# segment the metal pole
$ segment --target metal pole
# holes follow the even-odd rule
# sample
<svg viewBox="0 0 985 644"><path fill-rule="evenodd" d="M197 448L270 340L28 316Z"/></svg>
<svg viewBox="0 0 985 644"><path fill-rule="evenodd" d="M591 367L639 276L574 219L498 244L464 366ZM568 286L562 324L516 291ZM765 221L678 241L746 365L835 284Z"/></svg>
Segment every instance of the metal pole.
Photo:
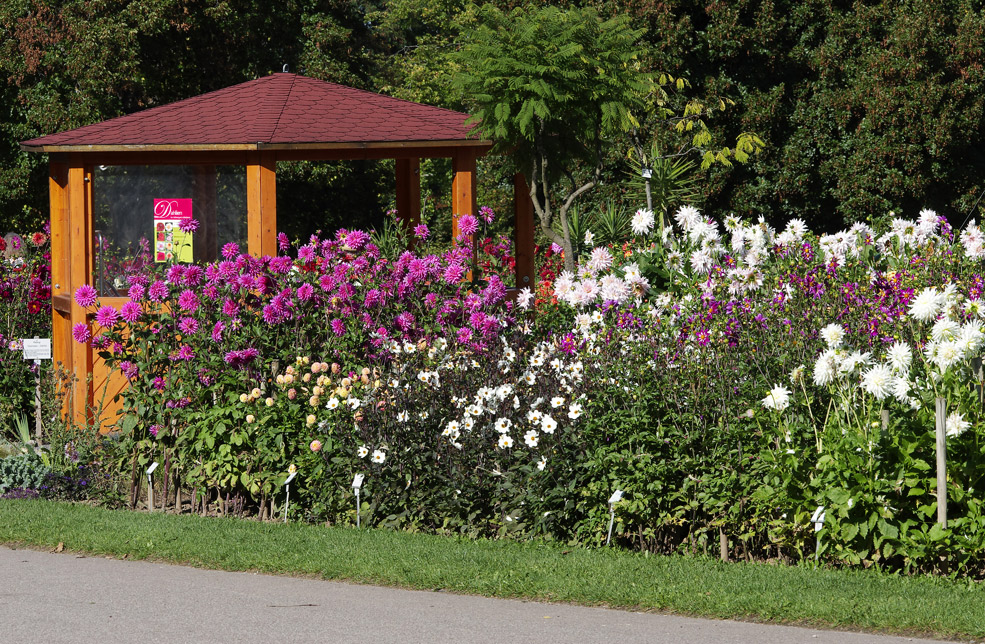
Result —
<svg viewBox="0 0 985 644"><path fill-rule="evenodd" d="M289 495L290 489L289 482L286 486L286 496L284 514L284 522L287 523L288 519L289 499Z"/></svg>
<svg viewBox="0 0 985 644"><path fill-rule="evenodd" d="M154 497L152 483L152 474L148 472L147 474L148 488L148 509L150 512L154 512Z"/></svg>
<svg viewBox="0 0 985 644"><path fill-rule="evenodd" d="M36 421L35 433L36 443L36 447L40 450L42 437L42 420L41 397L41 360L34 360L36 367L36 394L35 399Z"/></svg>
<svg viewBox="0 0 985 644"><path fill-rule="evenodd" d="M945 399L941 397L936 397L936 454L937 476L937 514L938 522L942 528L947 528L946 453L946 420L947 412Z"/></svg>

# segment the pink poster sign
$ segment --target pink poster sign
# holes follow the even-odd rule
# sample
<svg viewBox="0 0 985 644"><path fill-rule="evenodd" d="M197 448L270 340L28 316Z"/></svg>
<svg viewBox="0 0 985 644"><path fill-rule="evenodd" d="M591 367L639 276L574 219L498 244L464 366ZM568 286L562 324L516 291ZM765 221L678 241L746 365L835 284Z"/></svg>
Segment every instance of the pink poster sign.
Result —
<svg viewBox="0 0 985 644"><path fill-rule="evenodd" d="M193 219L192 204L192 199L154 199L154 256L156 262L168 262L175 260L182 262L192 262L192 233L181 231L182 223Z"/></svg>
<svg viewBox="0 0 985 644"><path fill-rule="evenodd" d="M192 199L154 199L154 220L184 220L192 218Z"/></svg>

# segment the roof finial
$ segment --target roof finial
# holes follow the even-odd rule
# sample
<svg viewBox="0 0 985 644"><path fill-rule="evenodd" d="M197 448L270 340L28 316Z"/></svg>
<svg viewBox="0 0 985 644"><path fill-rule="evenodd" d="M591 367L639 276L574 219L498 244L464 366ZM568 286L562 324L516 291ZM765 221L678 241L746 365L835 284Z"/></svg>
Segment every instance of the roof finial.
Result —
<svg viewBox="0 0 985 644"><path fill-rule="evenodd" d="M289 65L285 63L283 66L283 70L282 68L283 73L289 73Z"/></svg>

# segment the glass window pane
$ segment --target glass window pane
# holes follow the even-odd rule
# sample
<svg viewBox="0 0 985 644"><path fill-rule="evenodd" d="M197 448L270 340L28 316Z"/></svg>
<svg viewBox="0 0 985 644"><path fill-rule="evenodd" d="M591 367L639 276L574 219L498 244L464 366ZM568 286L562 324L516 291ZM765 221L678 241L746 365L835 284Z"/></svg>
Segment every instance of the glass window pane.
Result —
<svg viewBox="0 0 985 644"><path fill-rule="evenodd" d="M247 240L247 219L245 166L204 166L99 166L94 170L95 272L96 287L103 296L125 295L128 287L127 276L147 270L150 265L177 262L206 262L215 260L224 244L235 242L245 251Z"/></svg>

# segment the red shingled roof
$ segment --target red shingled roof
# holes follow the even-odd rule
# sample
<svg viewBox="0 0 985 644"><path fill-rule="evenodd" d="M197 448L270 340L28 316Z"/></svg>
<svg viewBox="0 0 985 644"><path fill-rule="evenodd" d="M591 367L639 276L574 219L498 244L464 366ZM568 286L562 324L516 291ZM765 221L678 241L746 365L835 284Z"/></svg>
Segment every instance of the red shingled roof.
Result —
<svg viewBox="0 0 985 644"><path fill-rule="evenodd" d="M22 142L24 147L103 146L213 145L218 146L252 144L285 145L298 144L398 142L445 142L477 139L468 135L467 114L397 99L295 74L277 73L269 76L184 100L83 127Z"/></svg>

